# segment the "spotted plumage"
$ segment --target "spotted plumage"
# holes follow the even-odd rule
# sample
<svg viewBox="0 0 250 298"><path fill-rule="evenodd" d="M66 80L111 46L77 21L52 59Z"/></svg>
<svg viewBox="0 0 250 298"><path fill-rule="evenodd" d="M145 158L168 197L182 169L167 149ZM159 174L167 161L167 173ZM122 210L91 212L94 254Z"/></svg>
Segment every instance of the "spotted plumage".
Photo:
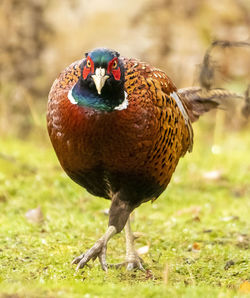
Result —
<svg viewBox="0 0 250 298"><path fill-rule="evenodd" d="M47 120L48 124L48 131L57 156L65 172L76 182L88 190L91 194L111 200L108 231L91 249L74 261L80 269L92 258L99 256L103 269L107 268L105 260L105 248L108 240L113 234L121 231L126 223L131 212L143 202L156 199L168 185L180 158L188 151L192 151L193 139L193 133L191 122L195 120L204 112L218 105L216 101L197 94L202 90L193 88L179 92L171 80L164 72L138 60L120 57L117 52L106 49L97 49L87 54L85 59L74 62L61 73L52 86L49 96ZM140 267L137 255L133 252L135 258L134 262Z"/></svg>

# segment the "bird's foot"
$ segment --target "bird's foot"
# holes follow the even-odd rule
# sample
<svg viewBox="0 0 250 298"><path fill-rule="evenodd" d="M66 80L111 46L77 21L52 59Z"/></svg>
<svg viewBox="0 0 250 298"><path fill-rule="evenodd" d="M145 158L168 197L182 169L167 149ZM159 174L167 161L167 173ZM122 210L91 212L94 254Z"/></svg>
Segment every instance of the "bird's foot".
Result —
<svg viewBox="0 0 250 298"><path fill-rule="evenodd" d="M135 255L129 257L128 259L127 257L127 270L130 271L134 269L138 269L142 271L146 271L145 270L142 264L143 262L143 260L139 257L137 253L133 254Z"/></svg>
<svg viewBox="0 0 250 298"><path fill-rule="evenodd" d="M126 268L129 272L130 271L134 269L138 269L144 272L145 272L145 270L142 264L143 264L143 260L139 257L137 253L135 252L134 254L129 256L130 257L126 257L126 261L121 263L115 264L110 264L109 267L121 268L122 267L126 266Z"/></svg>
<svg viewBox="0 0 250 298"><path fill-rule="evenodd" d="M115 227L111 225L112 226L109 226L105 234L88 250L83 254L75 258L72 262L72 264L78 264L76 270L83 268L91 259L95 260L98 256L102 269L107 272L106 256L107 244L109 240L117 231Z"/></svg>
<svg viewBox="0 0 250 298"><path fill-rule="evenodd" d="M107 271L106 257L106 253L107 245L105 242L105 240L101 238L88 250L84 253L77 257L72 261L72 264L78 264L76 270L78 270L84 267L91 259L95 260L98 256L102 269L105 271Z"/></svg>

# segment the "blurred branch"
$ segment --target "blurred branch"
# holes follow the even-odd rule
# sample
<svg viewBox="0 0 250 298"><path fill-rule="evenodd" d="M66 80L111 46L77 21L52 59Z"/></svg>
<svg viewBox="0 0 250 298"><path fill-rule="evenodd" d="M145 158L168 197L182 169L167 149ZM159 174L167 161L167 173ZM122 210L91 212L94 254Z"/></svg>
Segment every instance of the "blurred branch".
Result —
<svg viewBox="0 0 250 298"><path fill-rule="evenodd" d="M199 77L199 81L202 88L208 90L212 89L214 82L215 68L216 64L215 63L212 59L212 52L214 48L219 47L223 49L225 48L238 47L250 47L250 43L241 41L239 42L223 40L216 40L210 45L206 51L201 68ZM243 107L241 111L245 118L248 118L250 115L250 84L249 84L245 92L245 102ZM222 128L222 123L223 121L221 117L220 121L215 121L217 122L217 126L219 126L218 123L220 123ZM216 134L216 130L215 128L215 132Z"/></svg>
<svg viewBox="0 0 250 298"><path fill-rule="evenodd" d="M245 103L242 109L242 113L246 119L247 118L250 116L250 84L249 84L245 92Z"/></svg>
<svg viewBox="0 0 250 298"><path fill-rule="evenodd" d="M199 76L199 80L201 87L205 88L207 90L211 89L214 82L215 67L215 63L212 59L212 50L217 47L225 48L238 47L250 47L250 43L246 42L239 42L223 40L215 40L208 48L204 56Z"/></svg>

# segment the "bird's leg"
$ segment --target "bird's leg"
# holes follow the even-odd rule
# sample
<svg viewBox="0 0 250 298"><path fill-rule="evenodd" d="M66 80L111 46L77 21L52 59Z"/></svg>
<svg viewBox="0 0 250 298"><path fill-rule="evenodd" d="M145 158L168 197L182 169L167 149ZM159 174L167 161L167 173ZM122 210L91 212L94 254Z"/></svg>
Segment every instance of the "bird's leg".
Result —
<svg viewBox="0 0 250 298"><path fill-rule="evenodd" d="M125 226L126 245L126 256L127 270L131 270L137 268L143 271L145 271L145 270L142 265L142 261L135 249L134 246L134 236L131 229L130 222L130 217L129 217Z"/></svg>
<svg viewBox="0 0 250 298"><path fill-rule="evenodd" d="M108 242L113 235L120 232L124 227L126 223L129 216L133 209L127 201L122 200L122 194L119 192L113 196L109 214L109 226L105 234L86 252L73 260L72 264L78 264L76 270L83 268L91 259L95 260L98 257L101 264L103 271L107 271L106 255L107 245Z"/></svg>
<svg viewBox="0 0 250 298"><path fill-rule="evenodd" d="M135 249L134 244L134 240L135 238L132 232L130 222L130 217L129 217L125 226L126 247L126 258L124 262L116 264L111 264L108 266L118 268L125 266L129 271L137 268L143 271L145 271L145 270L142 265L142 260L138 255L137 251Z"/></svg>
<svg viewBox="0 0 250 298"><path fill-rule="evenodd" d="M103 270L107 272L106 256L107 244L110 239L117 231L115 227L113 226L109 226L106 232L89 250L83 254L75 258L72 262L72 264L78 264L76 270L83 268L88 262L91 258L95 260L98 255L98 257Z"/></svg>

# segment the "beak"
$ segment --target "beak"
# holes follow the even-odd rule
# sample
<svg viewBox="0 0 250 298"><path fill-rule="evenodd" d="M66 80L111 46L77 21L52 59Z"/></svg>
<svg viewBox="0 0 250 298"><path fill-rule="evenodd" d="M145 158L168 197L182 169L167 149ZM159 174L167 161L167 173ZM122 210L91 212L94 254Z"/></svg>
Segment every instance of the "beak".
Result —
<svg viewBox="0 0 250 298"><path fill-rule="evenodd" d="M98 94L101 94L101 91L105 83L105 82L109 76L104 74L106 73L104 72L106 72L104 68L102 68L100 67L96 69L95 74L96 75L92 75L93 80L95 84Z"/></svg>

